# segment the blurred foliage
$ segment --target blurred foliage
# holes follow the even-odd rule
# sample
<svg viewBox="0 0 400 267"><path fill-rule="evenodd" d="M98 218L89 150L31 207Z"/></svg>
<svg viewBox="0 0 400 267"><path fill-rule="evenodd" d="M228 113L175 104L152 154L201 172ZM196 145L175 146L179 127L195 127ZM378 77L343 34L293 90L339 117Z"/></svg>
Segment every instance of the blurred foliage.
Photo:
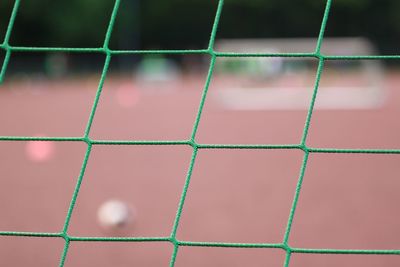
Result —
<svg viewBox="0 0 400 267"><path fill-rule="evenodd" d="M216 10L217 0L122 0L110 46L127 49L160 48L172 49L187 48L204 48L207 44ZM23 0L21 4L12 33L10 43L16 45L51 46L101 47L115 0ZM299 37L317 37L326 1L320 0L226 0L222 14L218 37L224 38ZM364 36L370 38L384 51L397 50L397 40L400 35L400 21L397 16L400 9L400 0L334 0L326 32L326 36ZM0 39L4 37L14 0L0 0Z"/></svg>

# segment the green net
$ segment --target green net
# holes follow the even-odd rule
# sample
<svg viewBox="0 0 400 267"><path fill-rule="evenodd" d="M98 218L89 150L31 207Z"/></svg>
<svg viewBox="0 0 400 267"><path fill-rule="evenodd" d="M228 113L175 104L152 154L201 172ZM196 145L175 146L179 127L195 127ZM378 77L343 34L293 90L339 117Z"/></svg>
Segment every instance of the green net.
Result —
<svg viewBox="0 0 400 267"><path fill-rule="evenodd" d="M399 55L388 56L378 55L331 56L322 54L321 48L332 0L327 0L325 9L315 50L313 53L245 53L219 52L214 50L214 43L223 6L224 0L219 1L207 49L191 50L113 50L109 48L109 43L119 6L121 0L116 0L113 9L105 36L103 47L99 48L32 47L13 46L9 44L10 37L21 0L16 0L10 18L4 40L0 47L6 53L0 73L0 83L3 82L8 63L12 53L24 51L45 52L55 51L101 53L107 55L103 68L97 91L83 137L38 137L0 136L0 141L54 141L61 142L65 141L82 142L87 143L87 149L74 192L70 204L62 231L58 233L34 232L13 232L1 231L0 236L52 237L65 239L65 244L59 266L63 267L68 254L68 250L71 242L170 242L175 246L171 257L170 266L174 266L178 253L179 248L183 246L214 247L245 248L276 248L284 250L286 254L284 266L289 267L292 253L341 254L395 254L400 255L400 250L358 250L336 249L312 249L291 247L288 243L305 172L310 153L364 153L387 154L400 154L400 149L350 149L312 148L307 146L306 142L322 72L324 67L324 62L328 60L359 60L400 59ZM200 149L289 149L300 150L304 152L304 156L284 236L281 243L233 243L211 242L195 242L178 240L176 236L179 224L197 155ZM179 203L171 234L167 237L85 237L69 236L68 231L71 218L77 199L93 145L184 145L192 147L193 151L184 186ZM266 144L252 145L204 144L197 143L195 139L213 72L217 57L279 57L302 58L314 58L319 61L312 98L307 115L301 140L299 144L270 145ZM202 54L211 56L211 61L197 114L189 140L161 141L111 140L107 141L90 139L89 136L103 86L108 71L111 58L118 54Z"/></svg>

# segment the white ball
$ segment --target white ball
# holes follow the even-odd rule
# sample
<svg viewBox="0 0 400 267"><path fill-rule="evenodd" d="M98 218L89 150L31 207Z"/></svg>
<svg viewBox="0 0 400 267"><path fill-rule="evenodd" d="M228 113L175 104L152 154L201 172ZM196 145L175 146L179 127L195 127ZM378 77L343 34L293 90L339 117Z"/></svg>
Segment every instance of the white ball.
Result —
<svg viewBox="0 0 400 267"><path fill-rule="evenodd" d="M134 219L134 213L131 207L126 203L119 200L110 200L103 203L99 208L97 213L99 222L102 227L109 229L113 229L122 228L129 225L133 223Z"/></svg>

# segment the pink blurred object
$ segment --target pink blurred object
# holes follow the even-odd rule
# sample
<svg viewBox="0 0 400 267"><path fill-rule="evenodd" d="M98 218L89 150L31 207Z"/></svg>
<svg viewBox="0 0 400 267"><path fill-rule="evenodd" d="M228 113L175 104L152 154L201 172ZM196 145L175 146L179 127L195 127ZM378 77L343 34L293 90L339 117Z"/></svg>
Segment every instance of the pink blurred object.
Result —
<svg viewBox="0 0 400 267"><path fill-rule="evenodd" d="M54 142L50 141L28 141L26 145L26 154L29 159L30 160L36 162L42 162L50 160L54 155L55 153L55 146Z"/></svg>
<svg viewBox="0 0 400 267"><path fill-rule="evenodd" d="M129 108L133 107L139 102L140 96L139 91L134 88L131 84L123 84L117 89L115 97L118 104L119 105L124 108Z"/></svg>

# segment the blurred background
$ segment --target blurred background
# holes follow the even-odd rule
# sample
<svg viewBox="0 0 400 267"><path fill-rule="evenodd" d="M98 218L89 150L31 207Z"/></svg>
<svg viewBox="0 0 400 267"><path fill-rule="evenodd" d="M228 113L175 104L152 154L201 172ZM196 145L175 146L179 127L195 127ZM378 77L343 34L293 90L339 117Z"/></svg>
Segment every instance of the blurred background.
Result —
<svg viewBox="0 0 400 267"><path fill-rule="evenodd" d="M191 1L175 0L166 1L152 0L147 1L133 0L126 0L121 2L111 44L112 48L131 49L154 49L203 48L207 43L218 1L205 1L195 0ZM63 1L39 0L41 1L22 3L10 42L15 45L88 47L101 45L114 2L110 1L79 0ZM286 0L281 1L273 0L267 2L260 0L249 1L241 0L230 0L225 3L222 18L218 32L218 37L227 38L316 37L325 5L325 1L304 0L295 2ZM336 0L333 4L327 30L327 36L363 36L369 38L378 46L381 53L392 53L398 51L398 37L400 33L400 23L397 18L397 12L400 6L399 1L389 0L378 1L368 0ZM7 0L0 3L0 31L5 31L14 1Z"/></svg>
<svg viewBox="0 0 400 267"><path fill-rule="evenodd" d="M178 240L206 242L282 243L304 155L301 150L200 149L198 153L177 234ZM399 249L398 224L400 154L341 154L311 153L309 159L289 241L290 246L298 248L364 249ZM166 146L93 145L68 231L69 236L108 237L166 237L170 236L192 154L192 148L186 145ZM313 58L218 57L195 140L201 144L300 144L315 83L318 60ZM112 56L89 136L96 140L186 140L190 138L210 64L210 56L205 54L157 55L118 54ZM82 137L85 131L105 61L103 53L32 52L12 52L0 90L0 136ZM324 66L306 143L312 148L367 149L400 149L400 92L399 59L376 60L327 60ZM79 176L87 146L84 142L0 141L0 231L58 232L62 230L75 185ZM226 0L222 11L214 49L221 52L300 53L314 52L326 2L322 0L276 0L262 1ZM148 0L122 0L110 41L110 48L115 50L172 49L206 49L218 1ZM102 47L114 2L109 0L80 0L60 1L38 0L21 2L9 40L9 45L27 47ZM326 55L399 55L400 22L398 16L400 2L393 0L333 0L321 52ZM65 266L168 266L174 246L167 242L71 242ZM175 266L284 266L285 250L258 248L244 249L232 248L180 247ZM0 237L0 266L58 266L64 243L62 238ZM391 255L293 254L289 267L340 266L399 266L400 257ZM14 0L0 1L0 43L4 39ZM0 67L5 57L5 49L0 49Z"/></svg>

